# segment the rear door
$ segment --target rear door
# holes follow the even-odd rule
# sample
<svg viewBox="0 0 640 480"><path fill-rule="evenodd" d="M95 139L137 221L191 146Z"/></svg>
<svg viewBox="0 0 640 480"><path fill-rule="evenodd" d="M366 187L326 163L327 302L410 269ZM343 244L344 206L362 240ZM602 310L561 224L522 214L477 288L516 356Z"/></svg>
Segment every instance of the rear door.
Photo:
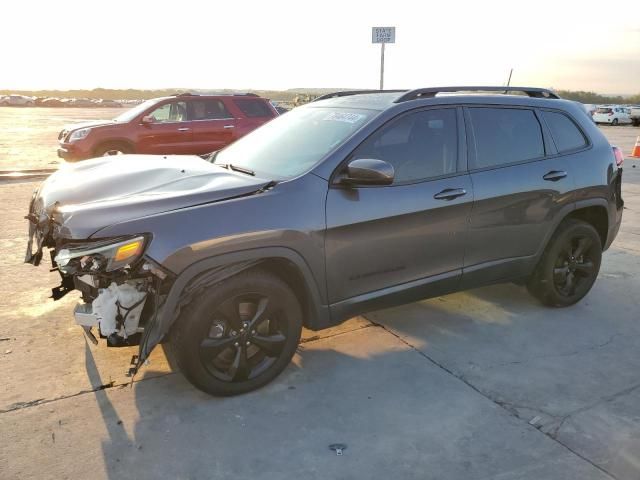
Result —
<svg viewBox="0 0 640 480"><path fill-rule="evenodd" d="M451 289L457 287L463 262L465 238L473 197L470 179L463 166L463 137L457 134L458 125L462 123L462 112L454 107L429 109L405 114L389 122L363 142L349 158L373 158L386 161L394 166L395 176L393 185L370 187L347 187L332 185L328 193L326 206L327 230L325 241L329 302L348 304L353 296L393 294L393 287L402 285L396 292L404 296L414 281L424 286L428 283L422 280L432 277L434 283L429 287ZM421 287L417 299L430 295Z"/></svg>
<svg viewBox="0 0 640 480"><path fill-rule="evenodd" d="M464 266L463 285L467 287L513 277L528 272L535 255L540 251L559 211L573 202L571 192L573 183L566 159L558 155L536 111L528 108L498 107L465 107L469 149L469 168L474 189L474 204L469 227Z"/></svg>
<svg viewBox="0 0 640 480"><path fill-rule="evenodd" d="M229 99L238 112L241 119L238 126L238 138L246 134L277 116L275 109L269 104L267 100L263 98L247 96L248 97L233 97Z"/></svg>
<svg viewBox="0 0 640 480"><path fill-rule="evenodd" d="M212 98L206 98L204 99L192 99L188 102L189 110L189 115L193 135L191 148L192 153L201 154L216 151L221 149L233 142L237 137L237 120L227 108L223 100Z"/></svg>
<svg viewBox="0 0 640 480"><path fill-rule="evenodd" d="M180 154L191 153L192 133L190 123L188 119L187 104L185 100L174 100L163 104L146 115L153 117L153 122L142 124L138 130L138 141L136 147L137 153L154 154Z"/></svg>

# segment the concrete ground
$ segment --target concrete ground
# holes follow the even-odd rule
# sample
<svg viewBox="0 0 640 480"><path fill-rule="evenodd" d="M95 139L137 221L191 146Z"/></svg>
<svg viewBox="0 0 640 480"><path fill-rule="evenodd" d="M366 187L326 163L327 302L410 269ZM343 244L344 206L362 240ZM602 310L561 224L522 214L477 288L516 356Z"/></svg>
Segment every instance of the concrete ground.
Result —
<svg viewBox="0 0 640 480"><path fill-rule="evenodd" d="M277 380L262 390L240 397L221 399L202 394L171 369L161 347L155 350L148 365L131 384L123 374L135 349L108 349L87 344L71 316L75 293L56 303L46 299L57 275L22 263L26 238L25 207L35 184L14 180L1 183L0 273L0 479L46 478L182 478L293 478L548 479L640 479L640 303L640 165L639 161L627 159L623 192L627 204L622 229L612 248L604 256L600 276L592 292L576 306L560 310L541 307L520 286L500 285L436 298L355 318L336 328L321 332L307 332L293 362ZM604 127L608 136L628 153L640 129ZM348 447L340 458L327 446L342 442Z"/></svg>

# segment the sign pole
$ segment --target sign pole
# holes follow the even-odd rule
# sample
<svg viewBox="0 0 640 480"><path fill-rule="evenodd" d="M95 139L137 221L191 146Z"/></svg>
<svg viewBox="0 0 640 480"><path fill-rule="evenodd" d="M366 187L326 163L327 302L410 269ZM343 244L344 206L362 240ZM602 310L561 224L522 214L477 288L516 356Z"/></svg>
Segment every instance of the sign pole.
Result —
<svg viewBox="0 0 640 480"><path fill-rule="evenodd" d="M372 43L376 44L377 43L381 44L380 72L379 89L382 90L384 89L384 69L385 51L385 47L386 43L395 43L395 27L372 27Z"/></svg>
<svg viewBox="0 0 640 480"><path fill-rule="evenodd" d="M380 90L384 90L384 64L385 46L385 42L381 43L381 54L380 75Z"/></svg>

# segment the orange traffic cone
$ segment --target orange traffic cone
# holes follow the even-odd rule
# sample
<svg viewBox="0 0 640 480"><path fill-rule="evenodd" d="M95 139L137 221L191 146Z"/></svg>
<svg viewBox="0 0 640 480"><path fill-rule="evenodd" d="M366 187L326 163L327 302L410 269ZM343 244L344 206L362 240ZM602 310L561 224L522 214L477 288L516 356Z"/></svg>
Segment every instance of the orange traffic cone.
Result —
<svg viewBox="0 0 640 480"><path fill-rule="evenodd" d="M630 156L632 157L639 158L640 158L640 136L638 136L634 147Z"/></svg>

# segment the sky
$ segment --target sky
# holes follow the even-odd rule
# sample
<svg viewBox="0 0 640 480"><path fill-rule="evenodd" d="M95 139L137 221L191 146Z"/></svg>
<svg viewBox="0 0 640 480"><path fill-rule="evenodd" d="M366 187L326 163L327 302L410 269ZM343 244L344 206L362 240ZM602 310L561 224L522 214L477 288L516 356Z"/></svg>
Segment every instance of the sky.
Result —
<svg viewBox="0 0 640 480"><path fill-rule="evenodd" d="M504 85L512 67L514 71L511 84L621 94L640 94L640 0L447 1L405 0L224 1L70 0L4 0L1 10L3 19L0 31L0 89L153 88L252 89L328 88L378 88L381 46L371 44L371 26L396 26L396 43L386 47L385 88L405 88L448 85Z"/></svg>

